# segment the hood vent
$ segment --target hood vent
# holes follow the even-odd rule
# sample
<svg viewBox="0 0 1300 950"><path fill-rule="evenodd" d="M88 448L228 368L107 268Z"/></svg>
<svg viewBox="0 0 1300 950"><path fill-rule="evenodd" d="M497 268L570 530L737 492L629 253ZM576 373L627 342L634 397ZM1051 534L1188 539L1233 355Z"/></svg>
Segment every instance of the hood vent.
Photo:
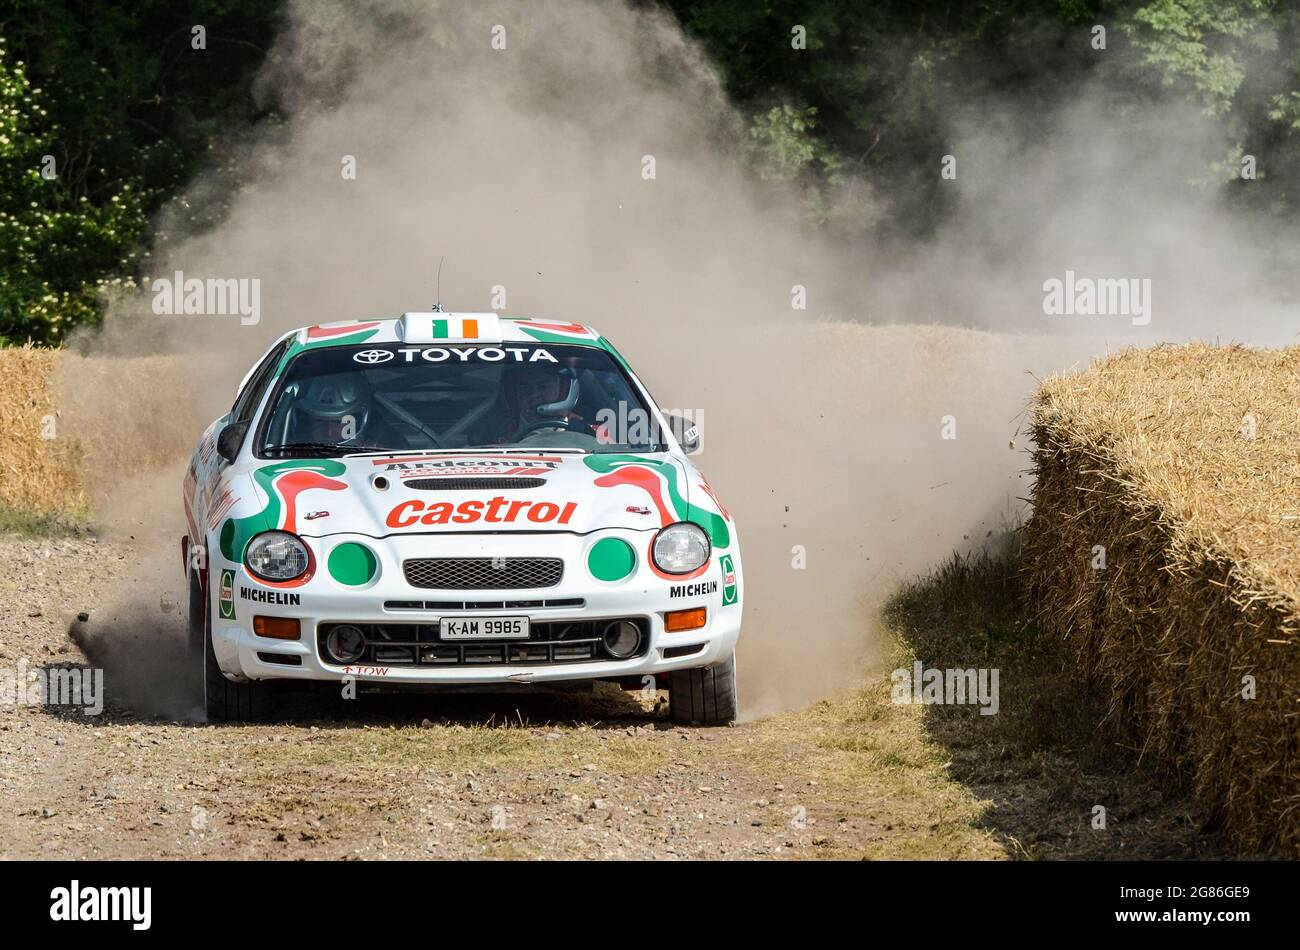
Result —
<svg viewBox="0 0 1300 950"><path fill-rule="evenodd" d="M410 479L401 483L406 487L413 490L434 491L489 491L538 488L545 484L546 479L535 477L515 477L489 476L487 477L431 477Z"/></svg>

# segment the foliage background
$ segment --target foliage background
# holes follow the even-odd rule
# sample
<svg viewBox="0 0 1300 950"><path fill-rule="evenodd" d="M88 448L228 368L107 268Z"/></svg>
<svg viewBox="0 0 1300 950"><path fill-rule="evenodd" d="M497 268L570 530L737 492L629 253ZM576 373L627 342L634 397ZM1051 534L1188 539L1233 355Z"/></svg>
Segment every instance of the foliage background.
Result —
<svg viewBox="0 0 1300 950"><path fill-rule="evenodd" d="M668 0L664 5L705 48L749 125L743 157L763 179L794 182L805 196L808 224L850 236L867 231L904 240L925 238L953 212L952 191L938 187L937 166L954 122L977 120L988 102L1046 116L1085 83L1103 83L1116 110L1173 96L1223 120L1223 150L1188 189L1217 190L1239 212L1284 219L1294 212L1300 161L1300 11L1278 0L887 0L865 4L828 0ZM225 147L247 127L279 121L275 105L255 95L254 78L276 32L281 10L276 0L0 0L0 344L59 343L77 326L97 322L113 289L133 287L150 252L170 235L150 225L156 211L201 169L220 165ZM186 211L185 228L201 229L221 219L224 208L220 188ZM1244 189L1238 171L1244 153L1256 157L1259 179ZM807 50L792 48L792 26L805 27ZM1093 48L1094 26L1106 27L1106 50ZM191 45L196 23L206 30L206 50ZM56 175L41 175L51 155Z"/></svg>

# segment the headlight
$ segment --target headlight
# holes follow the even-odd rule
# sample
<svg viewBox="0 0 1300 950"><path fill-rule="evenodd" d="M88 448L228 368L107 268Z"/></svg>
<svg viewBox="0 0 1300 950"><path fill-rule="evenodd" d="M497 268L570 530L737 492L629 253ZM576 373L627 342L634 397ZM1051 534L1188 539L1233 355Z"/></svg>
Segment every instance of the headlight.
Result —
<svg viewBox="0 0 1300 950"><path fill-rule="evenodd" d="M711 549L710 541L704 530L694 523L680 522L668 526L659 531L653 542L652 553L655 564L661 571L672 574L686 574L695 571L707 562Z"/></svg>
<svg viewBox="0 0 1300 950"><path fill-rule="evenodd" d="M256 535L249 543L244 554L244 562L250 573L261 579L278 582L292 580L307 572L310 562L308 551L302 540L295 535L284 531L269 531Z"/></svg>

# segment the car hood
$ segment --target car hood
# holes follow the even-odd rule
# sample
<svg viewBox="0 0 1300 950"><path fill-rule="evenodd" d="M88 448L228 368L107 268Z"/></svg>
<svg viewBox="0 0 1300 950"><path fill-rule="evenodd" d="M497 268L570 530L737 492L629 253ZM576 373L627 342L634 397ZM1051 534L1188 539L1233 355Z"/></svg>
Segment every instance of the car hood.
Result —
<svg viewBox="0 0 1300 950"><path fill-rule="evenodd" d="M649 530L689 517L689 474L684 462L671 453L580 455L542 452L501 454L416 453L324 459L259 460L248 467L265 524L312 538L351 532L374 537L411 533L553 531L584 533L610 528Z"/></svg>

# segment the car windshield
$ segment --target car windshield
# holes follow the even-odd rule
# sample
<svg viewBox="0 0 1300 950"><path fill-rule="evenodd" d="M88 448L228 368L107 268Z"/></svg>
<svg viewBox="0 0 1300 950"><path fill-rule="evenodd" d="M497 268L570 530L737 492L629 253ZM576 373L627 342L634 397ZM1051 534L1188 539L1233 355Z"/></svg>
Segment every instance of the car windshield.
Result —
<svg viewBox="0 0 1300 950"><path fill-rule="evenodd" d="M394 344L375 346L326 347L302 352L291 361L275 388L259 429L259 453L262 457L380 451L511 448L570 449L588 452L645 452L665 450L653 416L628 377L607 351L591 347L554 344L517 344L429 347Z"/></svg>

